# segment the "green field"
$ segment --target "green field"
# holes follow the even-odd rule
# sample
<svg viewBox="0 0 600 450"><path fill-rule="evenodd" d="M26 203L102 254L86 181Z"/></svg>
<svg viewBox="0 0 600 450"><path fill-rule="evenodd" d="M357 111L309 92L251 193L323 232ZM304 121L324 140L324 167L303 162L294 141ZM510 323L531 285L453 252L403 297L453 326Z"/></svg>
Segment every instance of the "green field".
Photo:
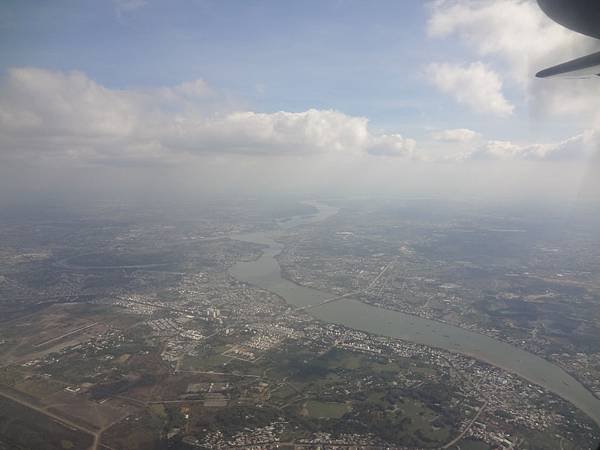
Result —
<svg viewBox="0 0 600 450"><path fill-rule="evenodd" d="M212 354L210 355L202 355L197 357L189 356L185 356L182 362L181 366L181 370L215 371L222 371L224 367L223 365L230 362L231 358L218 354Z"/></svg>
<svg viewBox="0 0 600 450"><path fill-rule="evenodd" d="M408 360L397 358L393 360L389 360L381 357L361 354L346 350L334 349L328 352L319 358L325 365L328 369L333 370L339 369L353 371L358 371L381 374L384 373L396 373L407 369L409 364ZM413 367L411 370L415 370Z"/></svg>
<svg viewBox="0 0 600 450"><path fill-rule="evenodd" d="M480 441L476 441L469 439L465 439L461 441L460 442L460 446L461 450L490 450L491 448L490 446L485 443Z"/></svg>
<svg viewBox="0 0 600 450"><path fill-rule="evenodd" d="M87 449L91 446L93 439L92 435L71 429L38 412L20 404L4 398L0 398L0 430L1 440L10 445L14 450L26 449L49 450L80 450Z"/></svg>
<svg viewBox="0 0 600 450"><path fill-rule="evenodd" d="M309 416L319 418L341 418L344 414L350 410L350 408L347 404L343 403L331 402L326 402L315 400L308 400L305 405L306 410Z"/></svg>

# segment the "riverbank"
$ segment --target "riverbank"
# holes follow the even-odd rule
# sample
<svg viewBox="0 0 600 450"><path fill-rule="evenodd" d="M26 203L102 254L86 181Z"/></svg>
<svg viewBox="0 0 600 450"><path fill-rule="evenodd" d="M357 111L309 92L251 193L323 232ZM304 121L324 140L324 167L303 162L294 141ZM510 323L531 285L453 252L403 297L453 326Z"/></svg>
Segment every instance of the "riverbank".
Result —
<svg viewBox="0 0 600 450"><path fill-rule="evenodd" d="M281 252L283 245L274 241L273 237L268 233L259 233L231 236L232 239L259 244L266 246L261 257L253 261L236 263L230 270L230 274L237 279L270 291L282 297L288 304L300 307L312 306L309 313L317 319L370 333L404 340L469 356L515 374L558 395L573 404L600 425L600 401L589 390L561 368L540 357L498 340L466 329L396 311L379 308L359 301L351 297L333 303L319 304L333 296L329 293L298 285L282 277L281 268L275 257ZM300 219L294 220L293 226L317 222L331 216L332 211L328 209L327 214L320 214L307 218L304 222Z"/></svg>

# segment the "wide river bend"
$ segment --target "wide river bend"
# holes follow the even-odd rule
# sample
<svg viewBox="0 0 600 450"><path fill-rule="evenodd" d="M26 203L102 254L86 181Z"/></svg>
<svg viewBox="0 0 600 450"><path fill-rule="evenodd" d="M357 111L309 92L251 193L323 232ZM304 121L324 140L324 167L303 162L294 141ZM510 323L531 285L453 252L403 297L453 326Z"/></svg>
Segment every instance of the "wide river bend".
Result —
<svg viewBox="0 0 600 450"><path fill-rule="evenodd" d="M514 373L553 392L579 408L600 426L600 401L585 387L561 368L542 358L511 345L481 334L458 327L396 311L375 307L349 297L338 301L311 308L307 311L317 319L371 333L405 340L467 355ZM237 279L270 291L282 297L289 304L301 307L315 305L333 297L333 294L298 285L281 277L281 267L275 258L284 248L272 238L276 233L257 232L229 236L233 239L267 246L258 260L237 263L229 271ZM338 213L336 208L314 203L320 212L311 216L299 216L282 224L285 229L300 225L322 221Z"/></svg>

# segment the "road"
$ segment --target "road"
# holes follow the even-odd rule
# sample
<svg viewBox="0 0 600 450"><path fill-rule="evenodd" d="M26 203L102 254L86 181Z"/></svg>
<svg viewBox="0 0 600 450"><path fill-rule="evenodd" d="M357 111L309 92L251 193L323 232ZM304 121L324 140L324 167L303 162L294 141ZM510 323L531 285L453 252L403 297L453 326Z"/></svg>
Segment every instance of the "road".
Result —
<svg viewBox="0 0 600 450"><path fill-rule="evenodd" d="M83 427L67 419L57 415L42 408L25 401L18 397L3 391L0 391L0 396L33 410L48 417L66 427L80 431L93 437L93 443L90 449L95 450L98 448L99 440L102 430L96 432Z"/></svg>
<svg viewBox="0 0 600 450"><path fill-rule="evenodd" d="M93 437L92 445L88 448L91 450L97 450L103 447L106 448L111 448L108 446L100 443L102 435L105 431L128 417L130 414L128 413L122 416L98 430L92 430L54 413L47 410L50 405L36 405L8 392L2 390L0 385L0 397L3 397L42 414L66 427L80 431Z"/></svg>
<svg viewBox="0 0 600 450"><path fill-rule="evenodd" d="M362 290L358 290L349 293L333 297L325 300L319 303L302 307L299 308L295 311L305 311L310 309L319 307L320 306L337 301L344 298L352 296L358 294L362 292Z"/></svg>
<svg viewBox="0 0 600 450"><path fill-rule="evenodd" d="M94 323L84 326L78 328L70 331L57 337L51 338L43 342L37 344L33 347L37 348L62 339L69 336L85 330L94 327L94 326L99 324L99 322L94 322Z"/></svg>
<svg viewBox="0 0 600 450"><path fill-rule="evenodd" d="M392 265L392 262L391 262L387 264L381 271L371 282L366 289L364 289L365 292L372 288Z"/></svg>
<svg viewBox="0 0 600 450"><path fill-rule="evenodd" d="M476 415L470 420L465 428L458 436L448 443L441 447L442 449L446 449L459 442L464 436L474 423L481 415L489 403L490 401L489 399L484 397L485 401L478 411ZM487 375L479 380L478 384L474 384L472 379L465 376L461 371L457 369L449 359L442 357L449 365L459 376L464 382L471 385L474 390L478 390L480 385L487 377Z"/></svg>
<svg viewBox="0 0 600 450"><path fill-rule="evenodd" d="M486 400L486 401L480 408L476 415L469 422L463 431L454 439L440 448L444 449L448 448L460 441L471 427L473 424L480 416L488 405L489 401Z"/></svg>
<svg viewBox="0 0 600 450"><path fill-rule="evenodd" d="M391 266L393 262L389 262L371 282L366 288L357 290L344 294L327 299L319 303L298 308L296 311L306 311L310 309L315 308L349 297L359 294L364 293L366 294L379 280Z"/></svg>

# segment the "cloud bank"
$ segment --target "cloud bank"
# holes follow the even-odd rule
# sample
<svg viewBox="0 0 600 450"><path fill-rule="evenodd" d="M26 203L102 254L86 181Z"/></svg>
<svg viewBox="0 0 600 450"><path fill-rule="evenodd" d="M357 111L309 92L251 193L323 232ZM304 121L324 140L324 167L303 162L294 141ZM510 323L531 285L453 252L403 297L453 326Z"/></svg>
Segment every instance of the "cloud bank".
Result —
<svg viewBox="0 0 600 450"><path fill-rule="evenodd" d="M538 80L533 77L536 72L546 67L598 50L598 42L560 26L547 17L533 0L441 0L430 3L430 15L427 27L429 36L436 38L456 36L480 59L470 66L481 67L485 58L493 58L502 68L502 73L521 93L530 109L538 116L575 116L587 121L591 118L596 124L600 124L600 114L598 114L595 100L600 93L600 86L597 80ZM482 75L475 70L468 72L463 71L463 78L469 78L477 87L481 82ZM488 74L489 85L498 89L492 90L497 99L504 95L493 75ZM509 109L502 103L494 109L506 116ZM468 82L464 80L458 87L464 86Z"/></svg>
<svg viewBox="0 0 600 450"><path fill-rule="evenodd" d="M565 161L584 160L592 157L595 153L600 143L600 134L593 130L589 130L581 134L559 142L546 144L519 144L507 141L490 140L470 151L459 156L459 159L482 160L505 160L556 161Z"/></svg>
<svg viewBox="0 0 600 450"><path fill-rule="evenodd" d="M409 156L415 149L415 141L396 134L375 133L369 129L368 118L347 115L338 111L310 109L306 111L265 113L250 111L229 110L215 106L214 92L203 80L197 80L170 87L151 90L115 90L104 87L80 72L65 73L32 68L15 68L10 70L0 86L0 158L31 160L42 158L66 159L83 163L122 164L179 164L196 155L217 154L265 155L272 156L335 155L353 157L364 155Z"/></svg>
<svg viewBox="0 0 600 450"><path fill-rule="evenodd" d="M368 156L391 157L434 162L440 158L427 158L416 152L417 142L399 134L376 132L370 129L367 118L347 115L338 111L310 109L306 111L265 113L224 108L215 91L201 79L169 87L146 90L118 90L106 88L80 72L65 73L32 68L16 68L10 70L0 86L0 159L30 165L46 163L50 164L136 166L184 165L197 156L240 155L254 157L309 157L323 155L338 159L350 160ZM575 160L587 157L598 142L593 129L563 142L547 144L519 144L503 141L483 140L480 134L469 128L436 131L429 136L438 143L461 146L458 154L442 156L441 160ZM510 107L498 96L495 113L510 113ZM498 95L498 91L481 88L481 100ZM475 64L472 69L486 79L486 68ZM459 73L448 85L466 82ZM442 69L445 78L451 71ZM477 86L471 86L470 92L477 91Z"/></svg>
<svg viewBox="0 0 600 450"><path fill-rule="evenodd" d="M462 128L460 129L451 129L439 131L432 133L432 138L437 141L448 142L459 142L457 143L469 142L480 137L480 134L474 131L469 129Z"/></svg>

